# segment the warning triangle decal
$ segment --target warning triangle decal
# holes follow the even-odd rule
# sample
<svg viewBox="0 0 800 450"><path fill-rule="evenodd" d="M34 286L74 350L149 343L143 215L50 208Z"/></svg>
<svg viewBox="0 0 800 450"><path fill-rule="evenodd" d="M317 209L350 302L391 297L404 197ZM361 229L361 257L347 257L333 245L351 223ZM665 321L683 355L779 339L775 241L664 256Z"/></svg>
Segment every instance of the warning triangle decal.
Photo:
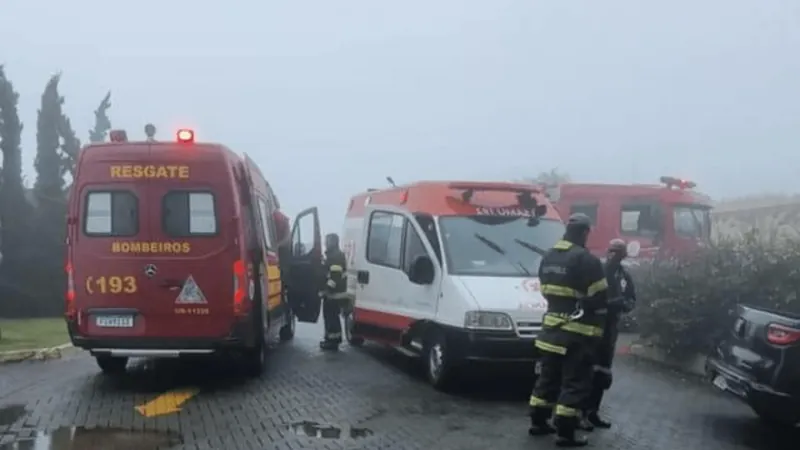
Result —
<svg viewBox="0 0 800 450"><path fill-rule="evenodd" d="M205 304L207 301L204 295L192 276L190 275L184 284L178 296L175 301L176 304Z"/></svg>

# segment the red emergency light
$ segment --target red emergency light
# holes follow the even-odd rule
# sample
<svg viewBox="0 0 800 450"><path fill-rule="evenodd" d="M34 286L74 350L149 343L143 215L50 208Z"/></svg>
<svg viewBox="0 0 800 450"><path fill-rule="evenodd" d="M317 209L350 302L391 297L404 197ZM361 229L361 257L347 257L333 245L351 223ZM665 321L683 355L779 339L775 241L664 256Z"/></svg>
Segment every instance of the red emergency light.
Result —
<svg viewBox="0 0 800 450"><path fill-rule="evenodd" d="M128 141L127 136L127 134L125 130L112 130L109 134L109 138L112 143L117 143L126 142Z"/></svg>
<svg viewBox="0 0 800 450"><path fill-rule="evenodd" d="M665 184L669 189L676 188L683 190L686 189L692 189L696 187L696 183L688 180L667 176L662 176L660 179L661 183Z"/></svg>
<svg viewBox="0 0 800 450"><path fill-rule="evenodd" d="M178 143L193 143L195 140L195 135L193 130L187 129L179 129L176 134Z"/></svg>

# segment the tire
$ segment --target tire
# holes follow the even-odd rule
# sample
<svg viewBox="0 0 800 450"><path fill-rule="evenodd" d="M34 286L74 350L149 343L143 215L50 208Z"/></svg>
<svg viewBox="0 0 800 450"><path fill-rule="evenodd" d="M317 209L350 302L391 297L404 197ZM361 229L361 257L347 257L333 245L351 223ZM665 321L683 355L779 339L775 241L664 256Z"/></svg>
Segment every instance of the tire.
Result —
<svg viewBox="0 0 800 450"><path fill-rule="evenodd" d="M255 306L253 310L253 323L255 338L254 348L246 349L244 357L245 370L248 376L259 378L266 368L267 350L266 335L267 337L269 320L264 311L263 301L254 302ZM256 292L255 298L262 298L263 294L263 280L258 286L258 292ZM259 269L259 274L264 274L262 265Z"/></svg>
<svg viewBox="0 0 800 450"><path fill-rule="evenodd" d="M296 320L295 314L290 310L286 314L287 322L280 330L280 340L284 342L292 340L295 336Z"/></svg>
<svg viewBox="0 0 800 450"><path fill-rule="evenodd" d="M779 411L773 410L767 407L763 407L755 405L750 405L761 421L768 426L779 428L792 428L800 422L800 413L798 413L787 415L781 415Z"/></svg>
<svg viewBox="0 0 800 450"><path fill-rule="evenodd" d="M349 313L344 314L344 333L347 341L350 346L359 347L364 344L364 338L360 336L353 336L352 331L354 324L353 316L352 312L347 312Z"/></svg>
<svg viewBox="0 0 800 450"><path fill-rule="evenodd" d="M449 391L452 386L455 375L455 363L448 350L447 340L443 332L435 330L431 332L424 347L423 355L426 379L435 389L444 392Z"/></svg>
<svg viewBox="0 0 800 450"><path fill-rule="evenodd" d="M103 373L107 375L119 375L125 373L128 361L128 357L116 357L108 355L96 355L95 358L98 365Z"/></svg>

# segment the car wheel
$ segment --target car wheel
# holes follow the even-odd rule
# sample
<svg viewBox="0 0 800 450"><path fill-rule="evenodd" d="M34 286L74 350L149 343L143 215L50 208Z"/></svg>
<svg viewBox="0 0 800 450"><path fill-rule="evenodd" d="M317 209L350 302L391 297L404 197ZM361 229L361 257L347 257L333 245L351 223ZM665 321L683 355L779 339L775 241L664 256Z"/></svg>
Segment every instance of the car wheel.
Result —
<svg viewBox="0 0 800 450"><path fill-rule="evenodd" d="M354 336L352 331L355 324L352 312L349 312L344 315L344 331L346 339L349 345L356 347L362 346L364 342L364 338L360 336Z"/></svg>
<svg viewBox="0 0 800 450"><path fill-rule="evenodd" d="M284 325L280 330L280 339L285 342L293 339L295 335L296 327L296 317L290 309L286 314L286 319L287 321Z"/></svg>
<svg viewBox="0 0 800 450"><path fill-rule="evenodd" d="M800 422L800 414L781 415L779 411L773 410L767 407L756 405L751 405L751 407L758 416L761 421L770 426L782 428L792 428Z"/></svg>
<svg viewBox="0 0 800 450"><path fill-rule="evenodd" d="M454 362L448 350L447 342L444 333L434 331L431 335L426 344L424 353L426 377L429 383L436 389L442 391L447 391L451 387L454 376Z"/></svg>
<svg viewBox="0 0 800 450"><path fill-rule="evenodd" d="M104 374L111 375L116 375L125 373L128 361L128 357L116 357L108 355L97 355L95 358L99 367Z"/></svg>
<svg viewBox="0 0 800 450"><path fill-rule="evenodd" d="M255 342L253 348L245 350L245 365L247 374L253 377L258 377L264 372L266 365L267 340L269 319L262 301L254 302L255 308L253 309ZM264 295L264 290L260 288L260 292L254 297L258 298ZM258 270L260 274L264 274L263 267ZM263 280L261 285L263 288Z"/></svg>

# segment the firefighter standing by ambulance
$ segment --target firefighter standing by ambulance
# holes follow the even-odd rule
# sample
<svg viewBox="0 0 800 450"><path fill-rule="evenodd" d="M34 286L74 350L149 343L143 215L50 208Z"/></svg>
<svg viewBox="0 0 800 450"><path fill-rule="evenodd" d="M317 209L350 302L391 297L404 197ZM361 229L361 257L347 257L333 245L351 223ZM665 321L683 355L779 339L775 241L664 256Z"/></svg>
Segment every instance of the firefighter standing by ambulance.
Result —
<svg viewBox="0 0 800 450"><path fill-rule="evenodd" d="M621 262L627 257L627 247L625 241L621 239L613 239L608 247L605 269L608 286L608 312L602 339L594 355L593 362L593 367L592 391L588 398L583 422L580 427L585 430L590 430L595 427L607 429L611 427L611 423L601 419L598 413L605 391L611 387L613 379L611 368L615 353L621 315L629 313L634 309L636 301L635 290L632 278Z"/></svg>
<svg viewBox="0 0 800 450"><path fill-rule="evenodd" d="M556 445L563 447L580 447L588 445L586 437L575 435L591 387L592 367L590 358L602 335L607 305L607 282L601 261L587 251L585 247L591 228L591 219L583 214L573 214L568 221L564 237L543 257L539 271L542 293L548 302L548 310L543 319L543 329L535 344L541 352L541 370L529 401L531 421L529 434L533 436L556 434ZM550 419L554 412L555 417L551 426Z"/></svg>
<svg viewBox="0 0 800 450"><path fill-rule="evenodd" d="M342 341L342 327L340 318L342 303L347 297L346 256L340 249L338 234L327 234L325 239L326 247L326 252L324 265L326 270L326 284L323 293L323 316L325 332L324 338L320 343L320 348L324 350L337 350Z"/></svg>

